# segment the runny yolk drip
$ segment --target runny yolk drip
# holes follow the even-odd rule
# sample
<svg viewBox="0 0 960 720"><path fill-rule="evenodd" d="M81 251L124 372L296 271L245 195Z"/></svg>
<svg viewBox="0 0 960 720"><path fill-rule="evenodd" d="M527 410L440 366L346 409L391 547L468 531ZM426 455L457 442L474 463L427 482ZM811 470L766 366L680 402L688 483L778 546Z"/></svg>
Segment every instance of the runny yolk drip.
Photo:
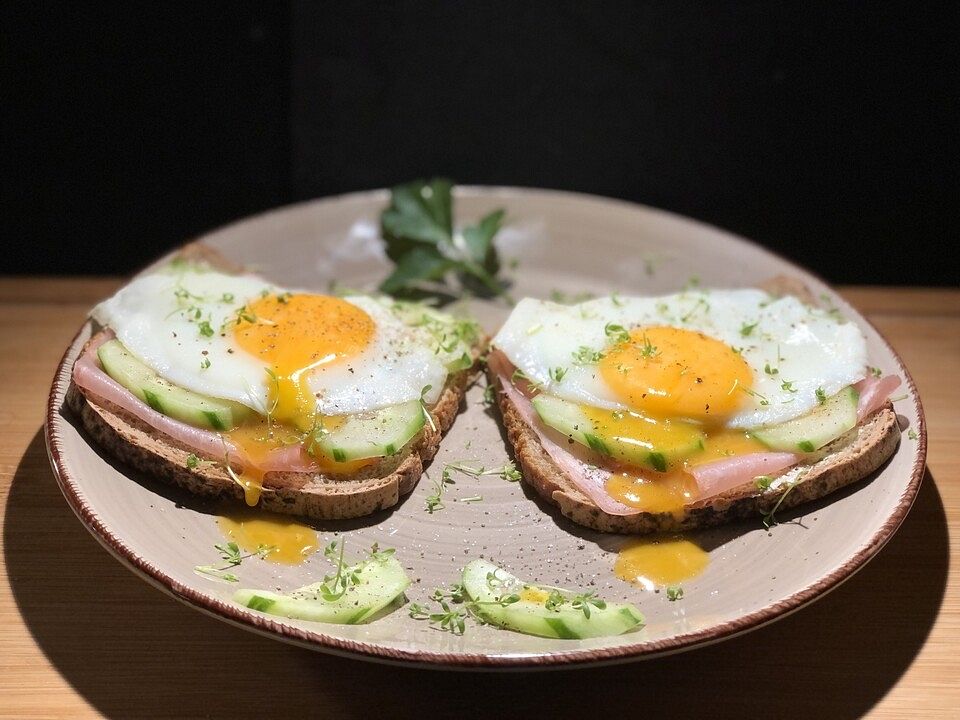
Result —
<svg viewBox="0 0 960 720"><path fill-rule="evenodd" d="M655 417L673 417L704 421L716 421L732 414L743 404L745 395L740 389L749 389L752 383L752 372L747 362L727 344L699 332L666 326L653 326L634 329L628 341L617 344L599 362L600 374L607 385L625 405L641 413Z"/></svg>
<svg viewBox="0 0 960 720"><path fill-rule="evenodd" d="M702 573L709 561L709 554L692 542L682 538L654 538L632 541L621 549L614 566L614 573L622 580L639 585L648 590L681 583Z"/></svg>
<svg viewBox="0 0 960 720"><path fill-rule="evenodd" d="M247 505L256 506L262 493L263 481L267 471L263 470L269 455L273 452L286 447L304 446L303 434L287 425L270 421L264 418L258 418L242 425L227 434L230 440L244 451L250 462L237 477L244 492ZM337 462L324 456L320 453L313 453L310 461L322 472L332 474L351 474L377 461L376 457L343 462ZM344 423L343 417L327 416L323 418L324 429L334 430ZM309 440L307 440L307 449L309 452Z"/></svg>
<svg viewBox="0 0 960 720"><path fill-rule="evenodd" d="M218 526L225 537L235 542L246 552L256 552L263 546L276 548L264 556L266 560L280 564L295 565L304 562L308 556L318 550L319 542L317 532L309 527L285 518L264 515L260 512L255 516L248 513L240 513L218 518Z"/></svg>
<svg viewBox="0 0 960 720"><path fill-rule="evenodd" d="M272 406L271 414L274 419L288 423L304 431L310 430L316 418L316 398L310 390L308 380L310 372L322 366L338 363L357 355L369 345L375 332L375 322L365 311L340 298L326 296L301 294L288 296L265 296L248 305L245 313L240 313L234 328L235 339L242 349L263 361L271 373L269 400Z"/></svg>
<svg viewBox="0 0 960 720"><path fill-rule="evenodd" d="M718 430L708 432L703 442L704 446L703 451L692 455L686 459L685 466L690 467L715 461L734 456L768 451L767 447L743 430Z"/></svg>
<svg viewBox="0 0 960 720"><path fill-rule="evenodd" d="M638 475L629 471L613 473L607 481L606 490L611 497L627 506L639 508L652 513L677 513L688 503L696 499L697 493L697 484L692 476L681 470L664 473L648 473L644 475Z"/></svg>
<svg viewBox="0 0 960 720"><path fill-rule="evenodd" d="M371 343L375 330L375 322L366 312L340 298L316 295L299 294L295 295L268 295L248 304L238 313L233 331L237 346L263 362L267 370L269 417L252 420L228 433L231 441L242 449L251 462L238 477L249 506L257 505L263 486L265 460L271 453L285 447L307 443L304 438L320 426L332 431L344 422L342 418L318 415L316 398L309 387L309 374L316 369L346 361L362 352ZM352 473L376 460L365 460L337 463L316 453L312 460L323 472Z"/></svg>

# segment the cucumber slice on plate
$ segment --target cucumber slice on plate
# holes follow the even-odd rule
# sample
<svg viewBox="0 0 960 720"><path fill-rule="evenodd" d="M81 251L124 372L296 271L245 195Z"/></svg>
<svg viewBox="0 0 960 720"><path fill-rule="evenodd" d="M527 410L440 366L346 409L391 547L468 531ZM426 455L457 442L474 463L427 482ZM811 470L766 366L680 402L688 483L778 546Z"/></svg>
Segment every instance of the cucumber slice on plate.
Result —
<svg viewBox="0 0 960 720"><path fill-rule="evenodd" d="M794 452L814 452L852 429L857 423L857 408L860 396L857 390L850 386L831 396L821 405L801 417L776 425L751 431L751 435L772 449Z"/></svg>
<svg viewBox="0 0 960 720"><path fill-rule="evenodd" d="M333 422L330 430L320 429L313 450L340 462L393 455L401 450L421 429L425 423L424 411L418 399L409 402L387 407L376 411L338 418Z"/></svg>
<svg viewBox="0 0 960 720"><path fill-rule="evenodd" d="M102 344L97 351L98 358L103 369L109 376L160 413L195 426L221 431L228 431L238 426L252 411L239 403L213 398L184 389L172 384L161 377L135 357L118 340L111 340Z"/></svg>
<svg viewBox="0 0 960 720"><path fill-rule="evenodd" d="M556 639L579 639L618 635L643 625L643 616L633 605L607 602L585 595L578 596L552 588L527 584L498 566L485 560L474 560L465 567L462 578L462 586L472 602L471 610L484 621L503 628L526 634ZM517 594L520 599L508 604L501 604L501 599Z"/></svg>
<svg viewBox="0 0 960 720"><path fill-rule="evenodd" d="M597 452L633 465L646 466L661 472L702 448L704 435L699 425L679 420L658 420L627 411L614 411L595 408L584 408L572 402L541 393L531 401L542 422Z"/></svg>
<svg viewBox="0 0 960 720"><path fill-rule="evenodd" d="M234 601L244 606L267 614L309 621L338 624L356 624L368 620L400 597L410 584L410 580L400 563L392 553L380 552L361 562L342 569L343 576L355 579L340 597L333 599L325 599L321 583L313 583L285 595L265 590L240 589L233 596Z"/></svg>

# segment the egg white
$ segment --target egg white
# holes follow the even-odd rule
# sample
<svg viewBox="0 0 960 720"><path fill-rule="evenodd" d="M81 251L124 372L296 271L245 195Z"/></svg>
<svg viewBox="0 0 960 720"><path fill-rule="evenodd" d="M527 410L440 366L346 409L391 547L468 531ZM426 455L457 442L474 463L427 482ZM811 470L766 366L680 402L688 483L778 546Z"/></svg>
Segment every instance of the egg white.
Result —
<svg viewBox="0 0 960 720"><path fill-rule="evenodd" d="M577 364L572 357L583 347L601 352L611 344L604 327L611 322L629 329L641 326L664 325L698 331L740 350L753 373L752 395L746 394L742 408L727 420L727 426L746 429L780 423L803 414L817 405L817 389L829 396L866 376L866 340L856 324L840 321L827 312L809 307L793 297L775 298L758 289L698 290L657 297L605 297L570 306L530 298L520 301L492 342L527 376L543 386L545 392L581 404L612 409L626 408L603 380L595 364ZM552 368L566 369L559 382L550 377ZM744 327L757 323L746 335Z"/></svg>
<svg viewBox="0 0 960 720"><path fill-rule="evenodd" d="M237 401L264 415L267 411L270 379L263 362L237 345L229 322L244 305L260 298L263 293L278 294L286 291L254 275L230 275L192 266L140 276L92 311L93 320L112 329L121 343L142 362L171 383L208 396ZM314 370L309 376L309 388L318 395L317 411L327 416L360 413L420 398L424 387L431 386L422 398L429 404L437 400L448 375L443 356L434 350L427 330L405 325L391 311L389 302L366 296L350 296L342 299L366 311L376 326L371 343L354 357ZM208 323L214 334L202 334L202 323Z"/></svg>

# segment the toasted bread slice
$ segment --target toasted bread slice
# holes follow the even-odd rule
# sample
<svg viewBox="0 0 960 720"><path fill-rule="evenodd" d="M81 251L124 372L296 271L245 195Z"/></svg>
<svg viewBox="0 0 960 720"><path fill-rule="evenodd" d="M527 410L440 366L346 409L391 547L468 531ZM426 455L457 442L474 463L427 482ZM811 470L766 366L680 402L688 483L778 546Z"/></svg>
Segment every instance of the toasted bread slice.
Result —
<svg viewBox="0 0 960 720"><path fill-rule="evenodd" d="M473 348L474 366L449 376L438 400L429 410L436 426L436 431L428 424L396 455L385 458L350 475L328 475L316 472L268 472L264 478L258 506L265 510L301 516L317 520L359 518L393 506L414 488L426 465L437 452L442 436L453 424L466 391L479 372L482 343ZM186 467L193 450L157 430L121 408L86 391L71 382L64 402L100 447L111 456L143 473L160 479L196 495L211 498L228 498L243 504L245 493L215 457L192 468ZM181 252L180 257L204 261L227 272L240 270L206 246L195 242Z"/></svg>
<svg viewBox="0 0 960 720"><path fill-rule="evenodd" d="M890 403L874 413L853 429L823 449L821 459L808 467L807 471L795 486L785 482L763 492L752 481L716 496L693 503L676 512L644 513L622 516L606 513L578 488L565 472L559 468L542 446L535 430L524 420L521 412L501 389L499 377L491 372L488 380L494 387L507 435L526 482L545 500L558 507L563 515L581 525L603 532L641 534L678 531L709 527L744 518L756 518L775 509L783 510L823 497L840 488L867 477L876 470L894 453L900 438L900 431L896 415ZM813 299L806 287L795 280L778 276L761 287L774 295L792 294L813 305Z"/></svg>

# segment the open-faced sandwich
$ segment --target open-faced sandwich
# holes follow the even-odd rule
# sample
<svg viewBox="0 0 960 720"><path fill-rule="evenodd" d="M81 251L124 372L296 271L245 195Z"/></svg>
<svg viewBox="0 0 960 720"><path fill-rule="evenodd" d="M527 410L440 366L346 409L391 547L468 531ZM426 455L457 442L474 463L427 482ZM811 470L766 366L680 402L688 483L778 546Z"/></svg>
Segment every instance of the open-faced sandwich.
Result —
<svg viewBox="0 0 960 720"><path fill-rule="evenodd" d="M139 470L200 495L230 497L271 510L319 519L360 517L394 505L412 490L458 412L462 396L477 368L483 340L477 324L418 305L369 296L336 297L280 288L255 275L224 271L222 262L201 246L193 246L167 266L135 279L91 312L98 326L75 364L67 402L102 449Z"/></svg>
<svg viewBox="0 0 960 720"><path fill-rule="evenodd" d="M866 340L855 324L843 321L835 312L816 308L802 288L782 280L762 289L711 290L695 288L663 297L607 297L567 306L528 298L519 303L493 341L488 366L508 435L527 483L575 522L601 531L637 533L691 529L790 507L822 496L872 473L894 452L900 433L888 396L901 380L868 366Z"/></svg>

